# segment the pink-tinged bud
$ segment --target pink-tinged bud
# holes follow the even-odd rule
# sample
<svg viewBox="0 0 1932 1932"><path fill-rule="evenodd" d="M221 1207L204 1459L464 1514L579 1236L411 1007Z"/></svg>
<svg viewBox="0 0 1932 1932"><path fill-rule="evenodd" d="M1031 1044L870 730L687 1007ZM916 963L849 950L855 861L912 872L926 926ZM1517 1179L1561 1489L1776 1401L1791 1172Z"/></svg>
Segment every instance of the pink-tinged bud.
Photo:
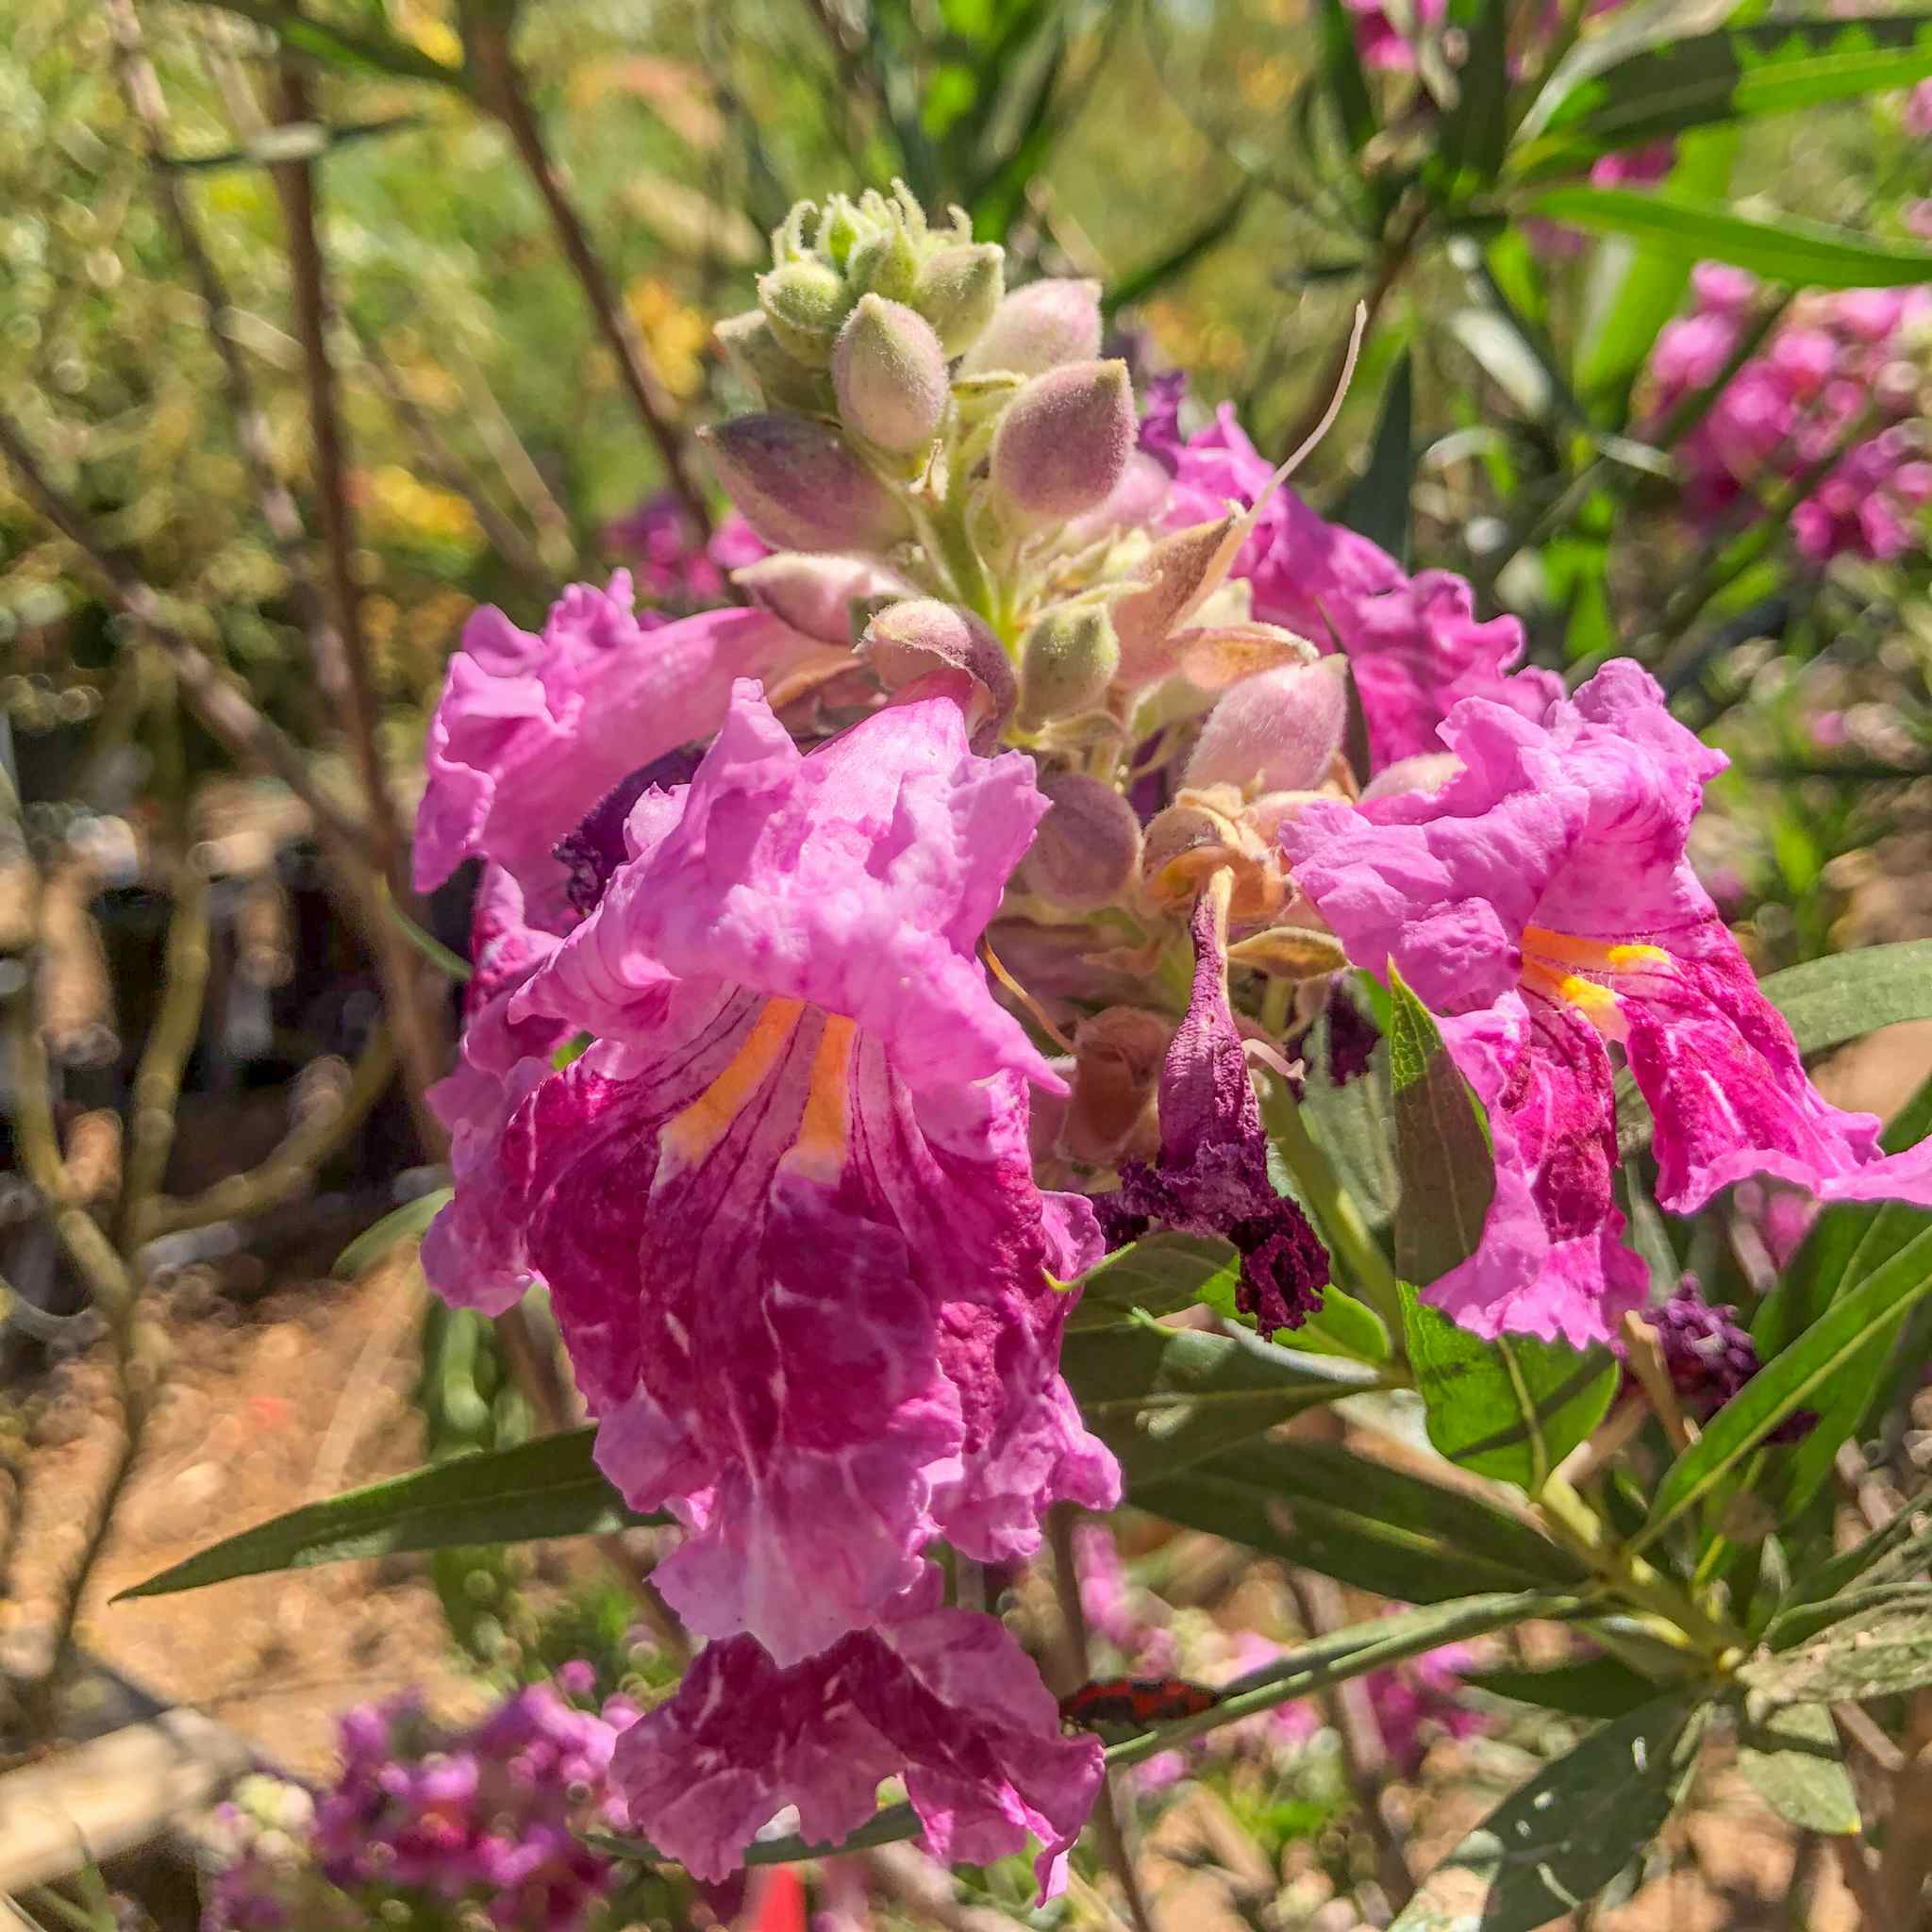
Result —
<svg viewBox="0 0 1932 1932"><path fill-rule="evenodd" d="M784 348L767 317L760 310L751 310L717 323L713 334L727 363L771 408L822 408L824 404L824 378L800 364Z"/></svg>
<svg viewBox="0 0 1932 1932"><path fill-rule="evenodd" d="M869 600L912 595L911 587L891 572L865 558L816 553L778 552L732 572L732 580L756 604L805 636L831 644L849 645L856 643L855 612Z"/></svg>
<svg viewBox="0 0 1932 1932"><path fill-rule="evenodd" d="M1105 605L1058 606L1043 613L1025 632L1021 647L1021 724L1034 728L1056 717L1074 715L1093 708L1102 702L1118 668L1121 652Z"/></svg>
<svg viewBox="0 0 1932 1932"><path fill-rule="evenodd" d="M1099 282L1091 280L1052 279L1038 281L1005 297L985 330L964 358L961 370L968 375L1005 370L1029 377L1067 363L1091 360L1098 356L1102 335Z"/></svg>
<svg viewBox="0 0 1932 1932"><path fill-rule="evenodd" d="M1070 519L1094 508L1118 486L1135 444L1136 424L1131 385L1124 362L1110 360L1072 364L1035 377L1019 391L1001 417L991 446L991 474L994 488L1007 505L1033 520Z"/></svg>
<svg viewBox="0 0 1932 1932"><path fill-rule="evenodd" d="M1004 288L1003 251L995 244L960 243L941 250L924 262L910 302L935 329L949 358L959 356L971 346L991 321L999 305Z"/></svg>
<svg viewBox="0 0 1932 1932"><path fill-rule="evenodd" d="M1082 774L1068 772L1041 778L1039 787L1051 802L1024 861L1023 878L1027 889L1069 910L1088 911L1121 899L1139 869L1141 839L1139 822L1131 807L1112 787Z"/></svg>
<svg viewBox="0 0 1932 1932"><path fill-rule="evenodd" d="M1417 754L1391 764L1372 779L1360 793L1360 802L1410 793L1431 796L1442 790L1463 768L1460 758L1449 751Z"/></svg>
<svg viewBox="0 0 1932 1932"><path fill-rule="evenodd" d="M872 618L858 646L887 691L896 691L941 667L968 672L985 696L974 733L975 749L991 742L1012 711L1017 694L1016 678L1009 659L992 631L973 614L933 598L914 598L889 606Z"/></svg>
<svg viewBox="0 0 1932 1932"><path fill-rule="evenodd" d="M1123 1155L1150 1158L1158 1145L1158 1120L1155 1104L1158 1081L1174 1028L1172 1021L1141 1008L1113 1006L1080 1022L1074 1037L1075 1059L1072 1095L1061 1132L1061 1144L1074 1159L1095 1166L1114 1165Z"/></svg>
<svg viewBox="0 0 1932 1932"><path fill-rule="evenodd" d="M1346 659L1335 656L1309 665L1292 665L1248 678L1224 692L1206 720L1187 769L1186 783L1192 788L1226 782L1252 791L1289 791L1311 789L1326 775L1342 741L1347 723Z"/></svg>
<svg viewBox="0 0 1932 1932"><path fill-rule="evenodd" d="M831 352L831 375L841 418L849 429L884 450L906 455L929 445L944 411L949 393L946 358L932 325L911 308L875 294L865 294L842 326Z"/></svg>
<svg viewBox="0 0 1932 1932"><path fill-rule="evenodd" d="M1348 963L1345 952L1334 935L1321 928L1284 925L1272 927L1228 946L1228 963L1258 971L1266 975L1298 982L1343 970Z"/></svg>
<svg viewBox="0 0 1932 1932"><path fill-rule="evenodd" d="M1260 622L1249 621L1186 629L1173 633L1168 641L1174 663L1191 684L1202 691L1220 692L1266 671L1313 663L1320 655L1312 643L1287 629Z"/></svg>
<svg viewBox="0 0 1932 1932"><path fill-rule="evenodd" d="M758 277L759 304L784 349L797 361L820 370L825 366L834 341L850 307L851 297L842 275L828 264L809 258L789 262Z"/></svg>
<svg viewBox="0 0 1932 1932"><path fill-rule="evenodd" d="M1071 548L1100 539L1115 531L1151 527L1158 522L1172 493L1173 482L1167 472L1151 457L1138 451L1130 457L1119 484L1097 507L1068 525L1064 538Z"/></svg>
<svg viewBox="0 0 1932 1932"><path fill-rule="evenodd" d="M909 521L901 503L830 427L804 417L765 412L735 419L698 432L720 481L756 533L774 547L784 550L883 552L911 534Z"/></svg>

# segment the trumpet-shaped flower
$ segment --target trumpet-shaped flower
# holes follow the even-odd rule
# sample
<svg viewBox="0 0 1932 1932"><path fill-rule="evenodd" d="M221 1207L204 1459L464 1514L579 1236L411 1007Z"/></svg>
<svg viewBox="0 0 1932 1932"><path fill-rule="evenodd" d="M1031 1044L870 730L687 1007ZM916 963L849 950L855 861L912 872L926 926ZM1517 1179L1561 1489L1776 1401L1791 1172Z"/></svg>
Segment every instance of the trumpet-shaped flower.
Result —
<svg viewBox="0 0 1932 1932"><path fill-rule="evenodd" d="M672 1699L651 1710L619 1739L611 1772L634 1826L701 1878L719 1880L737 1869L756 1834L788 1805L796 1805L800 1836L834 1845L874 1816L880 1781L900 1776L923 1825L925 1849L941 1862L989 1862L1023 1849L1029 1832L1042 1843L1036 1867L1044 1896L1059 1890L1065 1858L1099 1791L1105 1760L1097 1738L1062 1736L1056 1705L1025 1656L994 1618L940 1606L938 1572L929 1567L875 1628L853 1633L815 1657L784 1669L748 1637L708 1645Z"/></svg>
<svg viewBox="0 0 1932 1932"><path fill-rule="evenodd" d="M1286 485L1270 499L1232 570L1252 586L1254 614L1346 656L1361 701L1374 770L1439 747L1437 729L1457 700L1480 695L1533 717L1561 690L1560 680L1541 670L1512 671L1524 653L1522 625L1509 615L1478 622L1469 583L1452 573L1433 569L1411 576L1372 540L1322 518ZM1162 416L1142 431L1153 452L1174 464L1175 479L1166 516L1171 528L1221 517L1228 502L1251 503L1270 478L1273 466L1257 452L1225 404L1208 428L1183 443Z"/></svg>
<svg viewBox="0 0 1932 1932"><path fill-rule="evenodd" d="M525 1092L444 1216L457 1227L480 1195L479 1228L504 1243L496 1272L474 1265L479 1240L425 1248L433 1281L453 1300L520 1268L546 1281L585 1397L601 1417L598 1459L636 1507L674 1509L689 1534L657 1576L692 1627L713 1639L748 1631L785 1667L865 1624L919 1574L918 1550L936 1534L988 1561L1023 1557L1037 1546L1039 1512L1056 1497L1108 1507L1118 1492L1112 1457L1085 1431L1057 1369L1068 1300L1046 1278L1076 1275L1101 1250L1089 1205L1035 1189L1028 1159L1026 1081L1060 1089L1014 1020L993 1001L973 950L1044 807L1024 756L974 757L958 705L944 695L902 701L804 757L747 681L690 785L643 792L624 828L627 853L595 907L509 1004L511 1023L548 1020L598 1041L561 1074L524 1061Z"/></svg>
<svg viewBox="0 0 1932 1932"><path fill-rule="evenodd" d="M672 623L634 613L632 577L618 570L607 590L573 585L553 607L541 636L524 632L493 607L471 615L430 725L426 755L428 781L419 810L414 849L415 884L428 891L471 855L493 859L517 877L535 913L547 914L564 875L552 849L626 774L682 743L708 735L721 723L733 680L741 675L770 676L815 648L767 612L734 608L708 611Z"/></svg>
<svg viewBox="0 0 1932 1932"><path fill-rule="evenodd" d="M1536 721L1481 698L1457 705L1442 733L1462 767L1439 792L1387 795L1357 808L1324 800L1307 807L1283 835L1298 881L1358 962L1378 971L1391 960L1443 1021L1444 1041L1488 1109L1496 1156L1495 1191L1478 1253L1429 1288L1429 1297L1478 1333L1524 1332L1585 1342L1607 1338L1644 1295L1645 1269L1619 1239L1624 1223L1611 1199L1616 1146L1610 1044L1620 1047L1654 1116L1660 1205L1690 1213L1722 1188L1749 1174L1770 1174L1826 1199L1898 1198L1932 1206L1932 1144L1881 1158L1875 1119L1831 1108L1808 1083L1788 1024L1769 1002L1683 855L1704 784L1725 762L1669 715L1656 683L1635 664L1619 660Z"/></svg>

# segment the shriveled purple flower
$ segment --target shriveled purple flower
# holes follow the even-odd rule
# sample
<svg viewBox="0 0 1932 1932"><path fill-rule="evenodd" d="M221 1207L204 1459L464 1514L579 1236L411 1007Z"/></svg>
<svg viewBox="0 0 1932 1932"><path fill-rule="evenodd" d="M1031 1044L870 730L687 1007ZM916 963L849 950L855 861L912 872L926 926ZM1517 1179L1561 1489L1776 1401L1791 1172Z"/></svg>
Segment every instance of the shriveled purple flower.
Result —
<svg viewBox="0 0 1932 1932"><path fill-rule="evenodd" d="M1521 624L1512 616L1477 621L1470 585L1450 572L1426 570L1412 577L1373 541L1324 520L1285 485L1273 495L1237 558L1232 573L1252 586L1255 616L1346 655L1363 710L1374 770L1439 747L1438 727L1458 699L1482 695L1532 717L1561 691L1560 679L1540 670L1513 671L1524 651ZM1229 406L1224 405L1210 426L1174 451L1175 481L1167 512L1168 527L1177 528L1223 516L1228 503L1252 504L1270 478L1273 468L1253 447ZM1151 446L1158 453L1165 445L1165 425L1159 425Z"/></svg>
<svg viewBox="0 0 1932 1932"><path fill-rule="evenodd" d="M1036 1867L1042 1896L1059 1890L1065 1859L1101 1788L1104 1757L1097 1738L1062 1736L1056 1704L1027 1658L994 1618L941 1606L938 1572L930 1568L879 1623L785 1669L747 1636L706 1646L672 1699L648 1712L619 1740L612 1774L633 1827L701 1878L721 1879L741 1866L745 1847L779 1810L795 1804L801 1837L834 1845L874 1816L880 1781L899 1776L923 1824L924 1848L940 1862L986 1863L1024 1849L1029 1832L1041 1842Z"/></svg>
<svg viewBox="0 0 1932 1932"><path fill-rule="evenodd" d="M1658 1350L1676 1393L1698 1419L1706 1420L1733 1399L1760 1370L1761 1364L1753 1337L1740 1322L1735 1306L1708 1304L1696 1275L1686 1273L1669 1301L1644 1311L1644 1320L1656 1334ZM1788 1417L1767 1440L1776 1442L1799 1440L1817 1424L1817 1412L1800 1408Z"/></svg>
<svg viewBox="0 0 1932 1932"><path fill-rule="evenodd" d="M1684 856L1704 784L1725 761L1670 716L1657 684L1636 664L1619 659L1536 722L1486 699L1464 700L1441 734L1463 767L1439 792L1309 805L1283 833L1296 879L1358 962L1379 972L1391 959L1443 1024L1444 1041L1488 1110L1496 1160L1495 1192L1479 1251L1426 1291L1471 1329L1603 1341L1642 1299L1646 1270L1624 1244L1610 1184L1617 1155L1608 1042L1620 1045L1655 1118L1659 1204L1686 1214L1746 1174L1768 1174L1826 1199L1898 1198L1932 1206L1932 1142L1893 1158L1879 1156L1876 1119L1831 1108L1809 1084L1787 1024L1770 1004Z"/></svg>
<svg viewBox="0 0 1932 1932"><path fill-rule="evenodd" d="M545 1064L443 1219L500 1232L506 1262L482 1268L475 1240L424 1250L432 1282L453 1301L518 1265L545 1280L584 1395L601 1420L598 1460L636 1507L674 1509L689 1534L656 1575L693 1629L715 1639L748 1630L786 1667L865 1624L919 1574L919 1549L937 1534L981 1560L1022 1558L1038 1546L1040 1512L1056 1497L1109 1507L1119 1492L1113 1458L1084 1428L1056 1365L1069 1299L1047 1282L1078 1274L1101 1251L1091 1207L1033 1186L1027 1142L1026 1082L1061 1086L989 990L974 948L1044 806L1024 756L974 757L958 704L941 695L901 702L804 757L748 682L690 785L643 793L625 828L628 852L599 903L512 1003L511 1014L591 1031L598 1042L560 1074Z"/></svg>
<svg viewBox="0 0 1932 1932"><path fill-rule="evenodd" d="M419 808L414 847L414 883L426 891L472 855L492 859L514 874L538 916L547 916L565 876L552 850L625 775L679 745L707 736L721 723L733 681L741 675L769 676L820 649L764 611L724 608L669 623L634 612L631 575L619 570L606 591L573 585L553 608L541 636L525 633L492 607L470 617L430 725L426 753L428 782Z"/></svg>
<svg viewBox="0 0 1932 1932"><path fill-rule="evenodd" d="M1167 1052L1158 1094L1160 1150L1157 1163L1124 1162L1119 1191L1099 1198L1110 1241L1136 1240L1153 1223L1183 1232L1226 1237L1242 1256L1237 1307L1254 1318L1261 1334L1299 1325L1319 1307L1328 1277L1327 1254L1297 1204L1275 1191L1267 1174L1267 1138L1227 993L1226 876L1224 873L1200 896L1191 923L1196 970L1190 1008Z"/></svg>

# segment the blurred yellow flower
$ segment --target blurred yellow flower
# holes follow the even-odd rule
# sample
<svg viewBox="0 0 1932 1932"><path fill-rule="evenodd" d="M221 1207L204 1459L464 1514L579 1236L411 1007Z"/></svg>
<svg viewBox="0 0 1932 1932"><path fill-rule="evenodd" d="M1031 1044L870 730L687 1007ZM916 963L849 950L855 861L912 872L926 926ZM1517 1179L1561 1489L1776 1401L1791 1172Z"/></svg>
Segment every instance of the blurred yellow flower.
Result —
<svg viewBox="0 0 1932 1932"><path fill-rule="evenodd" d="M661 379L674 395L683 397L693 394L702 380L702 353L710 332L704 316L682 301L669 284L656 275L635 277L625 290L626 306L641 335Z"/></svg>
<svg viewBox="0 0 1932 1932"><path fill-rule="evenodd" d="M367 475L365 504L372 529L395 538L473 545L481 538L474 511L466 498L422 481L400 465L387 463Z"/></svg>

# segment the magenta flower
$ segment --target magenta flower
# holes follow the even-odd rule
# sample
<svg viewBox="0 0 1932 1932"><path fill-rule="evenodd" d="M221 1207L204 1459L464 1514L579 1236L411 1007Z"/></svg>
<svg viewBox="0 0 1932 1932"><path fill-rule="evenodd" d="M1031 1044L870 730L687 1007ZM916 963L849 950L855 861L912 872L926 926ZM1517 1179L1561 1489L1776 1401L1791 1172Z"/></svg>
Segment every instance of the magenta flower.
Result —
<svg viewBox="0 0 1932 1932"><path fill-rule="evenodd" d="M1268 1174L1268 1141L1228 997L1224 896L1212 887L1197 902L1191 925L1196 965L1191 1005L1166 1054L1158 1091L1160 1147L1158 1162L1124 1161L1119 1190L1097 1200L1111 1243L1135 1240L1154 1224L1191 1234L1225 1237L1242 1257L1236 1303L1265 1337L1280 1327L1297 1327L1319 1307L1328 1277L1328 1256L1297 1203L1274 1191Z"/></svg>
<svg viewBox="0 0 1932 1932"><path fill-rule="evenodd" d="M1061 1086L989 990L973 950L1045 805L1024 756L974 757L958 704L932 696L891 707L804 757L747 681L690 785L642 794L625 828L628 851L600 902L509 1004L511 1024L547 1019L599 1041L561 1074L525 1060L525 1091L425 1243L425 1267L446 1298L496 1307L512 1278L545 1280L582 1390L601 1419L598 1460L636 1507L671 1507L690 1533L657 1578L693 1629L715 1639L748 1630L785 1667L866 1624L919 1574L919 1549L937 1534L982 1560L1015 1560L1037 1548L1039 1513L1056 1497L1108 1508L1119 1494L1113 1458L1085 1430L1056 1366L1070 1299L1046 1279L1074 1277L1100 1255L1097 1226L1084 1199L1039 1192L1028 1164L1026 1082Z"/></svg>
<svg viewBox="0 0 1932 1932"><path fill-rule="evenodd" d="M733 680L742 675L768 676L818 649L763 611L712 610L672 623L634 613L631 575L619 570L607 591L573 585L553 607L541 637L523 632L494 607L478 609L468 620L428 732L428 782L418 813L414 851L415 884L426 891L474 854L495 860L517 877L534 912L547 916L563 876L551 850L625 775L684 742L708 735L722 720Z"/></svg>
<svg viewBox="0 0 1932 1932"><path fill-rule="evenodd" d="M611 1774L635 1828L700 1878L720 1880L741 1866L746 1846L783 1807L796 1805L799 1834L809 1842L835 1844L872 1818L881 1780L900 1776L924 1827L924 1848L940 1862L987 1863L1023 1849L1030 1832L1042 1845L1035 1865L1043 1897L1059 1890L1065 1858L1099 1792L1104 1765L1098 1739L1061 1735L1056 1704L1024 1653L994 1618L940 1606L939 1572L931 1566L874 1628L852 1633L815 1657L782 1669L748 1636L706 1646L671 1699L648 1712L619 1740Z"/></svg>
<svg viewBox="0 0 1932 1932"><path fill-rule="evenodd" d="M1559 679L1541 670L1512 671L1524 650L1521 624L1512 616L1477 621L1470 584L1448 571L1425 571L1411 577L1372 540L1324 520L1286 485L1274 494L1236 561L1233 573L1252 585L1255 615L1346 655L1363 708L1374 770L1437 748L1437 728L1457 700L1481 695L1534 717L1561 688ZM1180 528L1224 515L1228 502L1252 503L1272 474L1272 466L1256 451L1225 404L1212 425L1185 443L1171 443L1164 418L1155 418L1143 434L1156 456L1170 452L1177 472L1166 521Z"/></svg>
<svg viewBox="0 0 1932 1932"><path fill-rule="evenodd" d="M1900 1198L1932 1206L1932 1145L1881 1159L1875 1118L1834 1110L1810 1087L1786 1023L1770 1004L1683 855L1704 784L1725 761L1669 716L1657 685L1636 664L1618 660L1536 722L1481 699L1459 704L1441 733L1463 768L1437 793L1382 797L1358 808L1323 800L1309 805L1283 834L1297 879L1358 962L1379 971L1390 959L1443 1022L1444 1041L1488 1110L1496 1160L1495 1192L1479 1252L1427 1290L1429 1298L1476 1333L1524 1332L1583 1344L1607 1339L1644 1296L1645 1268L1619 1238L1624 1224L1610 1193L1617 1149L1608 1042L1620 1045L1655 1118L1659 1203L1686 1214L1746 1174L1768 1174L1824 1198Z"/></svg>

